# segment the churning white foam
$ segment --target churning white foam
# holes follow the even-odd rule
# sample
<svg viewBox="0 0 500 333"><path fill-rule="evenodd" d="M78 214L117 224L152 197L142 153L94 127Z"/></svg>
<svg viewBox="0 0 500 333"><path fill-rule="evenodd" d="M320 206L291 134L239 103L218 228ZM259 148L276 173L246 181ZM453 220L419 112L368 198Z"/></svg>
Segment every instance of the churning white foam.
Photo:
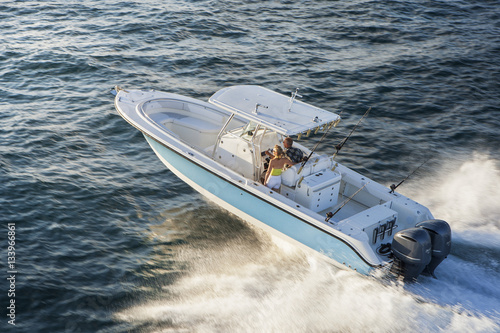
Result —
<svg viewBox="0 0 500 333"><path fill-rule="evenodd" d="M247 227L241 233L256 232L256 238L237 237L224 243L198 247L189 245L179 252L177 260L189 263L190 270L172 284L165 285L155 300L145 300L117 313L114 317L146 332L418 332L500 332L500 290L498 286L500 269L451 255L437 269L438 280L426 277L411 285L388 284L347 270L338 269L313 255L293 250L279 242L273 242L270 236ZM499 170L495 161L485 156L476 156L470 160L452 164L437 170L434 174L406 184L404 188L409 196L428 206L436 217L449 221L455 234L467 244L475 241L470 235L480 236L496 246L499 238L500 192L495 184L500 180Z"/></svg>
<svg viewBox="0 0 500 333"><path fill-rule="evenodd" d="M403 193L429 207L436 218L443 219L450 223L454 235L472 242L500 248L500 171L499 162L488 155L475 153L468 159L442 160L443 164L428 176L423 177L415 184L407 187Z"/></svg>
<svg viewBox="0 0 500 333"><path fill-rule="evenodd" d="M147 302L120 312L116 317L136 325L152 324L156 327L201 332L438 332L494 332L498 327L494 320L485 316L474 314L459 306L440 305L416 296L395 285L387 286L352 272L333 270L326 264L315 265L315 270L303 265L283 268L279 263L271 262L265 265L245 264L228 274L196 274L187 276L168 288L177 296L172 298Z"/></svg>
<svg viewBox="0 0 500 333"><path fill-rule="evenodd" d="M439 287L432 287L419 294L406 290L403 286L394 284L388 285L350 271L338 269L315 257L299 253L285 253L264 238L265 254L256 259L249 252L245 255L236 252L240 248L229 245L226 249L213 249L204 254L206 261L200 258L200 253L189 253L193 270L171 285L165 286L167 296L154 300L146 301L116 314L117 319L141 327L152 327L147 332L185 331L194 332L438 332L495 332L499 327L498 318L471 311L455 300L442 300L440 294L434 295L431 290ZM451 288L447 291L458 294L463 291Z"/></svg>

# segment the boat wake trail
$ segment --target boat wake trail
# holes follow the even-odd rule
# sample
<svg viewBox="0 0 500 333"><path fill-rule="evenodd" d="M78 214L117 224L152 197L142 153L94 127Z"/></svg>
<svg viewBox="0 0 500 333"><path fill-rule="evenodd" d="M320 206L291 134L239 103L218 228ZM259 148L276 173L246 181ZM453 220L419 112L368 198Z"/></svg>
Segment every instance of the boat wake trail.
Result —
<svg viewBox="0 0 500 333"><path fill-rule="evenodd" d="M481 243L488 242L487 246L500 247L500 189L498 185L500 179L500 163L486 155L475 154L472 159L459 162L449 162L437 172L419 184L419 188L412 190L417 192L417 197L423 204L428 204L435 215L450 222L455 236L464 240Z"/></svg>
<svg viewBox="0 0 500 333"><path fill-rule="evenodd" d="M496 162L486 156L476 156L471 160L459 163L450 168L444 168L425 179L406 184L405 189L419 195L418 201L428 205L436 217L449 221L454 233L452 252L436 271L438 278L420 277L418 283L405 285L386 283L345 270L338 269L320 259L274 240L267 234L248 226L217 208L205 208L193 215L207 217L200 220L188 214L184 217L197 223L190 232L192 241L178 252L176 261L186 263L189 268L173 283L164 285L154 299L138 301L132 306L116 313L116 319L144 332L185 331L240 332L244 331L281 332L322 332L326 331L343 332L369 331L376 332L498 332L500 328L500 289L497 284L500 279L500 244L499 209L500 191L494 187L500 179L500 173Z"/></svg>
<svg viewBox="0 0 500 333"><path fill-rule="evenodd" d="M495 320L485 315L478 315L457 306L449 306L426 301L424 295L419 297L400 286L387 286L353 272L335 269L324 262L311 257L293 256L279 257L280 250L258 262L243 262L236 266L214 267L215 272L197 272L186 276L168 288L173 297L149 301L122 311L116 315L117 319L128 323L147 332L173 330L177 331L242 332L356 332L360 331L381 332L431 332L440 330L446 332L470 331L479 332L494 332L498 327Z"/></svg>
<svg viewBox="0 0 500 333"><path fill-rule="evenodd" d="M439 171L423 180L408 190L416 192L416 199L429 207L436 217L449 222L453 232L452 249L450 255L437 270L438 279L424 278L421 283L405 288L428 301L445 306L452 307L455 311L491 320L492 328L485 327L483 331L500 331L500 288L498 284L500 277L500 204L500 189L497 185L500 180L500 170L498 162L487 155L475 154L472 159L456 163L447 163Z"/></svg>

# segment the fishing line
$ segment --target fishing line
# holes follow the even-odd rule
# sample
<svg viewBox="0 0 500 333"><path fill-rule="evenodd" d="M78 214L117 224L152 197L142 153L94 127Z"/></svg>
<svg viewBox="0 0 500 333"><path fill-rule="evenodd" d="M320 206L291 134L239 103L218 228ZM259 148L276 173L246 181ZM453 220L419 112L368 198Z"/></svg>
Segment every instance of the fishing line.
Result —
<svg viewBox="0 0 500 333"><path fill-rule="evenodd" d="M342 140L339 144L335 146L336 150L336 151L333 156L333 159L336 159L335 158L339 152L340 151L351 136L358 126L366 116L367 116L371 109L371 107L368 108L368 109L351 131L347 137Z"/></svg>
<svg viewBox="0 0 500 333"><path fill-rule="evenodd" d="M394 184L390 185L390 189L389 193L394 193L395 190L402 184L411 176L425 164L432 158L430 157L421 164L405 178L400 182L396 185Z"/></svg>

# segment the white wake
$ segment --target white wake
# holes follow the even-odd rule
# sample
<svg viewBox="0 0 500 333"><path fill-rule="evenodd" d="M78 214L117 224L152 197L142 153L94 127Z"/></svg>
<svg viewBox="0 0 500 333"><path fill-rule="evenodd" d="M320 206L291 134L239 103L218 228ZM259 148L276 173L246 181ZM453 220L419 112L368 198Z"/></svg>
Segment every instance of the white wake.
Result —
<svg viewBox="0 0 500 333"><path fill-rule="evenodd" d="M154 300L137 301L134 305L117 313L115 318L147 332L188 331L193 332L500 332L500 271L497 258L475 261L475 257L480 256L484 248L498 255L499 243L500 191L497 186L500 176L497 162L486 156L476 156L472 159L444 166L430 175L404 185L406 194L429 207L435 216L450 222L457 244L453 246L451 255L437 269L438 280L424 277L412 285L387 284L346 270L340 270L313 256L275 243L267 234L243 227L240 237L232 237L223 243L224 233L215 243L206 242L203 246L187 245L179 252L177 260L189 263L189 270L172 284L166 285ZM255 237L246 237L248 233L254 233ZM478 254L465 255L476 250Z"/></svg>

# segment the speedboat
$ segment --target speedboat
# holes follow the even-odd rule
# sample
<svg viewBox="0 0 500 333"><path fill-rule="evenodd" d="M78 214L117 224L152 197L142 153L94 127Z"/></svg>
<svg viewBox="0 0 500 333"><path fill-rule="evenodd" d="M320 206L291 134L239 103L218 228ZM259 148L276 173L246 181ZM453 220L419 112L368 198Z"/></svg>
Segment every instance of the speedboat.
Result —
<svg viewBox="0 0 500 333"><path fill-rule="evenodd" d="M368 178L337 162L336 155L319 154L307 146L312 134L325 133L336 126L341 119L339 114L319 108L299 100L296 89L289 97L254 84L225 87L213 94L207 102L177 94L152 90L131 90L115 87L115 107L123 118L142 133L157 156L174 174L204 196L242 219L307 250L322 256L335 265L372 276L395 276L406 281L415 281L420 274L434 275L434 270L449 254L451 246L451 229L447 222L435 219L428 208L395 191L395 186L389 188ZM267 165L265 151L283 143L286 137L294 138L293 147L300 149L307 158L304 162L295 164L282 172L280 188L272 190L260 181Z"/></svg>

